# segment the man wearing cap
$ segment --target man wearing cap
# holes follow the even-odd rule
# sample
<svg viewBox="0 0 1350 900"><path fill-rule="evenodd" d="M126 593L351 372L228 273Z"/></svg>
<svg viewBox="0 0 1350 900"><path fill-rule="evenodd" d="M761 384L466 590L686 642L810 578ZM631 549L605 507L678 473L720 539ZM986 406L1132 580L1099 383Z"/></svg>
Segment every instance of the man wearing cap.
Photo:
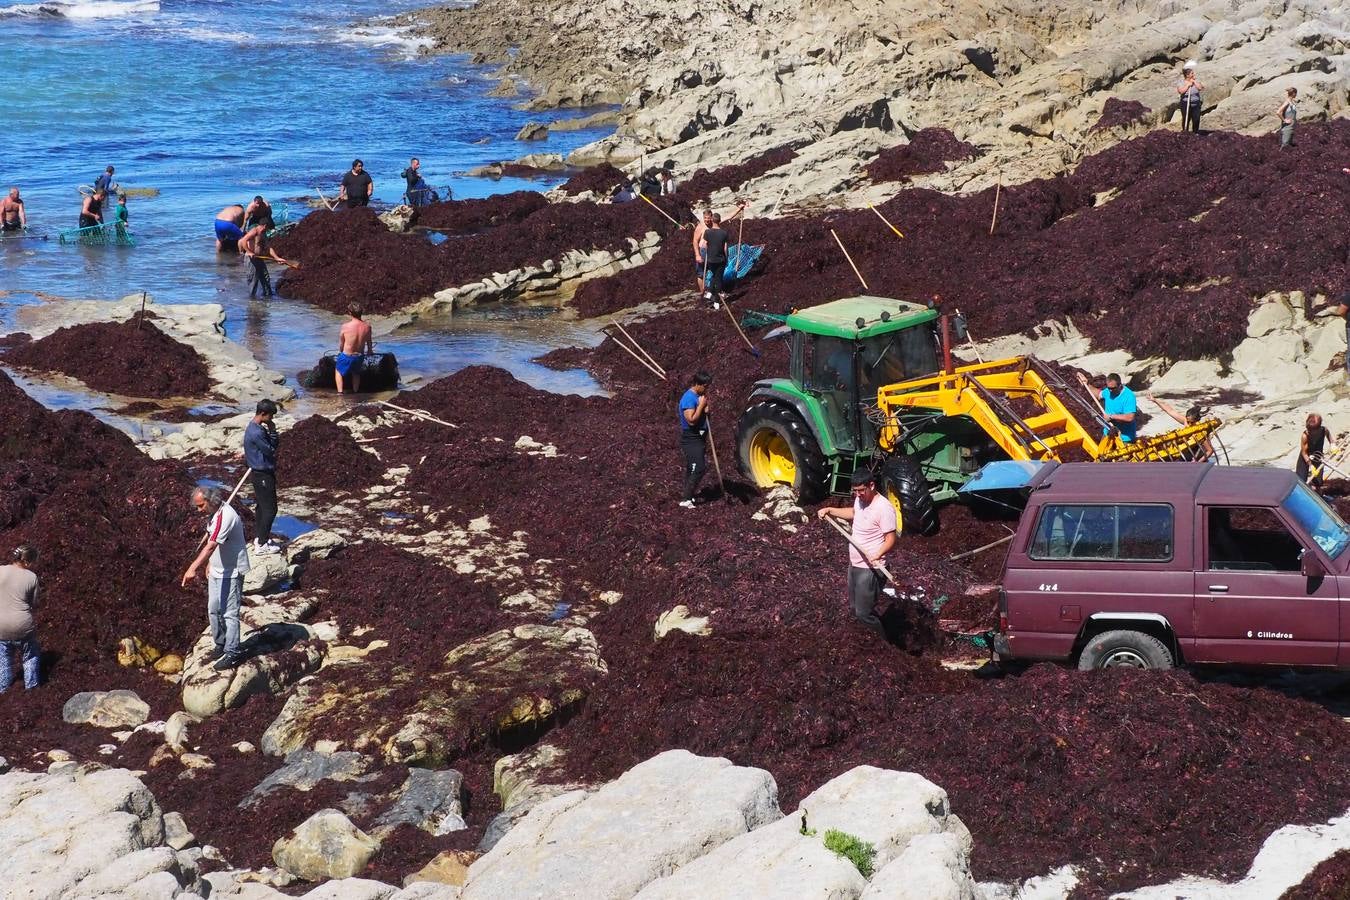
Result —
<svg viewBox="0 0 1350 900"><path fill-rule="evenodd" d="M852 476L851 487L854 502L851 507L822 507L818 512L819 519L829 516L852 523L852 541L850 545L850 564L848 582L849 597L854 617L858 623L885 638L885 631L875 609L887 580L876 567L897 544L898 521L895 507L877 491L873 473L865 469L857 469Z"/></svg>
<svg viewBox="0 0 1350 900"><path fill-rule="evenodd" d="M1183 76L1177 87L1183 119L1183 131L1189 130L1198 133L1202 104L1201 93L1204 89L1204 85L1196 77L1196 62L1188 61L1183 67Z"/></svg>

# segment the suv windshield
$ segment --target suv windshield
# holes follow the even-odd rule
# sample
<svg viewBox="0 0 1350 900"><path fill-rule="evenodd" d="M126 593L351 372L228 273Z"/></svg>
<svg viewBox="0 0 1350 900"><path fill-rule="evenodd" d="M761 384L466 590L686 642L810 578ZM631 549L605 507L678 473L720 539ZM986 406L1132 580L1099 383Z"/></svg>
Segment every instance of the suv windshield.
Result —
<svg viewBox="0 0 1350 900"><path fill-rule="evenodd" d="M1350 545L1350 528L1324 500L1302 483L1295 486L1282 505L1328 556L1335 559Z"/></svg>

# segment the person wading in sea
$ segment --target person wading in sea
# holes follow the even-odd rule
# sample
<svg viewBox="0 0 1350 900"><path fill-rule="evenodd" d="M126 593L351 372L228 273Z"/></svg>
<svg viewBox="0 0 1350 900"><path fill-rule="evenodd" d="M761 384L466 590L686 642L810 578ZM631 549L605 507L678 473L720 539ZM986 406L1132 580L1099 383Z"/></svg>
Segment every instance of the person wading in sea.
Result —
<svg viewBox="0 0 1350 900"><path fill-rule="evenodd" d="M266 233L274 226L271 218L264 218L240 239L238 245L239 251L245 254L253 269L250 297L257 296L260 291L263 297L272 298L274 294L266 262L267 258L286 265L289 261L279 256L271 246Z"/></svg>
<svg viewBox="0 0 1350 900"><path fill-rule="evenodd" d="M15 186L10 188L7 196L0 200L0 231L7 232L14 232L19 231L27 227L25 206L20 194L20 189Z"/></svg>

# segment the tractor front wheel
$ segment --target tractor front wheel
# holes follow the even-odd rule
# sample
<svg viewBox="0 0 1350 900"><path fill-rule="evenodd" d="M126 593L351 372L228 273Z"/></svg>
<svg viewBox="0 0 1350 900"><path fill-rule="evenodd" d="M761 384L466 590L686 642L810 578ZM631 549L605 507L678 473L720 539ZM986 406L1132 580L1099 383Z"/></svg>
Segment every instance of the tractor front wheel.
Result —
<svg viewBox="0 0 1350 900"><path fill-rule="evenodd" d="M901 533L931 535L938 531L940 522L938 512L927 480L917 460L911 455L897 455L889 458L885 463L880 474L880 489L895 507L898 515Z"/></svg>
<svg viewBox="0 0 1350 900"><path fill-rule="evenodd" d="M830 470L816 440L798 413L784 405L770 400L760 400L751 404L740 417L737 428L738 464L741 472L764 490L778 484L789 485L803 502L816 502L825 498L829 490Z"/></svg>

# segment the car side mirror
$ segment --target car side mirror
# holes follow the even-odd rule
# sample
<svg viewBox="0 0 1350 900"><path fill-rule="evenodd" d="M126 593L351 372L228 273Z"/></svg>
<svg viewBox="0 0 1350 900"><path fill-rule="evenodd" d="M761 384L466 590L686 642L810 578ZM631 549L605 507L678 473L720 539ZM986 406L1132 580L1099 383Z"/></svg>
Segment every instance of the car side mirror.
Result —
<svg viewBox="0 0 1350 900"><path fill-rule="evenodd" d="M1309 549L1303 549L1300 554L1300 570L1303 576L1310 578L1321 578L1327 575L1327 570L1319 557Z"/></svg>

